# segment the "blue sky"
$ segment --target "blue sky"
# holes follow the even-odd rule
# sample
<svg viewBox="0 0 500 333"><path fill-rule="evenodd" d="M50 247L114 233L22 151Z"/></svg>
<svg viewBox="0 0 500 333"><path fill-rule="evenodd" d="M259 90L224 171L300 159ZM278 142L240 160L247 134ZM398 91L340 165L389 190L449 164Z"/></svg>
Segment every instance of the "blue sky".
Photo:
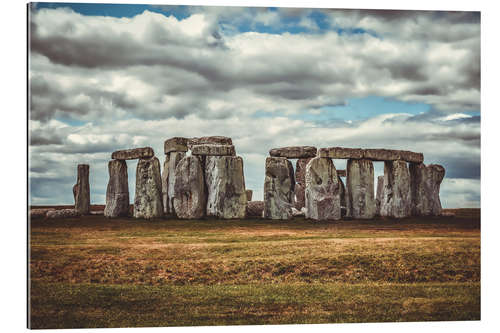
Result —
<svg viewBox="0 0 500 333"><path fill-rule="evenodd" d="M270 148L292 145L336 146L404 149L423 152L427 163L443 164L448 172L441 188L444 207L477 207L480 203L480 14L472 12L377 11L314 9L178 6L65 3L39 3L31 10L30 63L31 107L30 112L30 155L31 203L36 204L71 204L76 165L84 162L91 165L92 199L93 203L104 203L107 178L107 163L113 150L151 145L163 164L162 142L172 136L226 135L232 137L237 151L244 159L247 188L253 189L255 198L262 199L265 156ZM131 198L134 193L135 163L129 163ZM375 168L377 175L384 172L378 163ZM345 167L344 161L336 161L338 169Z"/></svg>

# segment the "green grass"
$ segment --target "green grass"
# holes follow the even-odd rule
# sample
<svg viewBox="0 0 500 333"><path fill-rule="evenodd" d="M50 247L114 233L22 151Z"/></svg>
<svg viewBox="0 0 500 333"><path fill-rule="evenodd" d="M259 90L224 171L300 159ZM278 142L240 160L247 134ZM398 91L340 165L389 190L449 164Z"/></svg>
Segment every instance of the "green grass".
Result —
<svg viewBox="0 0 500 333"><path fill-rule="evenodd" d="M147 221L128 218L111 220L98 216L59 220L33 220L30 228L31 324L32 328L49 328L266 324L447 320L480 320L480 233L479 210L463 210L454 218L417 218L394 220L314 222L303 219L281 222L260 220L200 220L196 221L166 220Z"/></svg>

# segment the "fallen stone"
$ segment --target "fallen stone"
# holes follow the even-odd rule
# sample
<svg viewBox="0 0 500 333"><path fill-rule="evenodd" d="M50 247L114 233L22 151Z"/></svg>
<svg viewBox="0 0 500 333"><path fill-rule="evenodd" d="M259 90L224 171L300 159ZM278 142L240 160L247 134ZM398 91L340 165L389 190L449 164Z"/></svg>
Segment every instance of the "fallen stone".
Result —
<svg viewBox="0 0 500 333"><path fill-rule="evenodd" d="M232 140L231 138L223 136L207 136L205 137L201 137L188 139L188 140L187 144L189 149L192 149L192 146L199 145L209 144L218 145L233 145Z"/></svg>
<svg viewBox="0 0 500 333"><path fill-rule="evenodd" d="M104 216L111 218L122 216L129 216L129 207L130 203L129 198L128 177L127 164L125 160L110 160L108 164L109 181L108 182L106 194L106 205L104 211Z"/></svg>
<svg viewBox="0 0 500 333"><path fill-rule="evenodd" d="M47 212L55 210L56 209L50 208L42 208L38 209L30 209L30 218L32 219L45 218L47 213Z"/></svg>
<svg viewBox="0 0 500 333"><path fill-rule="evenodd" d="M75 209L78 213L83 214L88 214L90 210L90 196L89 173L89 165L85 164L79 164L77 168L77 183L73 186L73 191L75 203Z"/></svg>
<svg viewBox="0 0 500 333"><path fill-rule="evenodd" d="M380 207L383 196L383 191L384 187L383 186L384 176L378 176L377 181L376 201L376 215L380 215Z"/></svg>
<svg viewBox="0 0 500 333"><path fill-rule="evenodd" d="M233 145L221 145L209 144L206 144L202 145L196 145L192 146L191 151L192 155L218 156L234 156L235 154L235 149Z"/></svg>
<svg viewBox="0 0 500 333"><path fill-rule="evenodd" d="M264 189L264 218L271 219L290 219L292 216L292 209L295 183L293 167L290 161L283 157L266 157L266 163Z"/></svg>
<svg viewBox="0 0 500 333"><path fill-rule="evenodd" d="M247 202L248 202L252 201L253 191L248 189L246 191Z"/></svg>
<svg viewBox="0 0 500 333"><path fill-rule="evenodd" d="M318 157L325 157L335 159L360 159L364 158L364 150L360 148L353 148L333 147L327 148L320 148L318 152Z"/></svg>
<svg viewBox="0 0 500 333"><path fill-rule="evenodd" d="M98 211L90 211L90 215L104 215L104 210L100 210Z"/></svg>
<svg viewBox="0 0 500 333"><path fill-rule="evenodd" d="M175 170L180 160L186 156L186 152L170 152L169 155L167 187L167 194L168 200L167 213L170 215L175 215L175 210L173 202L175 194Z"/></svg>
<svg viewBox="0 0 500 333"><path fill-rule="evenodd" d="M283 157L295 159L296 158L300 159L303 158L311 158L316 156L317 151L317 147L307 146L292 146L290 147L274 148L269 151L270 156L275 157Z"/></svg>
<svg viewBox="0 0 500 333"><path fill-rule="evenodd" d="M373 162L366 159L349 159L347 163L347 187L346 206L347 210L345 216L357 219L371 219L375 216L376 210L376 205L374 195L374 175Z"/></svg>
<svg viewBox="0 0 500 333"><path fill-rule="evenodd" d="M450 211L443 211L441 214L442 217L455 217L456 215L456 214Z"/></svg>
<svg viewBox="0 0 500 333"><path fill-rule="evenodd" d="M385 161L384 166L383 195L380 208L380 216L387 217L401 218L410 216L411 212L410 174L406 162L401 160L394 161Z"/></svg>
<svg viewBox="0 0 500 333"><path fill-rule="evenodd" d="M292 213L293 217L304 217L305 215L305 210L299 210L293 207L292 208Z"/></svg>
<svg viewBox="0 0 500 333"><path fill-rule="evenodd" d="M173 204L175 212L178 218L183 219L196 219L201 218L205 215L206 209L206 193L204 176L200 161L197 156L186 156L180 160L180 161L175 169L174 174L175 179L174 186L174 193Z"/></svg>
<svg viewBox="0 0 500 333"><path fill-rule="evenodd" d="M154 152L152 148L150 147L145 147L143 148L137 148L125 150L121 150L113 152L111 158L114 159L118 160L122 160L141 159L141 158L145 159L150 158L154 156Z"/></svg>
<svg viewBox="0 0 500 333"><path fill-rule="evenodd" d="M331 159L327 158L315 157L307 164L306 171L306 183L305 196L306 218L317 220L337 220L341 218L340 192L340 188L337 175L336 170Z"/></svg>
<svg viewBox="0 0 500 333"><path fill-rule="evenodd" d="M139 159L136 171L136 183L134 205L134 218L140 218L149 219L161 217L163 215L162 194L160 168L160 161L155 157L145 159Z"/></svg>
<svg viewBox="0 0 500 333"><path fill-rule="evenodd" d="M186 152L188 149L188 138L180 137L172 137L174 138L167 139L164 143L164 153L167 154L171 152Z"/></svg>
<svg viewBox="0 0 500 333"><path fill-rule="evenodd" d="M344 170L340 169L342 170L337 170L337 175L340 177L346 177L347 174L345 168Z"/></svg>
<svg viewBox="0 0 500 333"><path fill-rule="evenodd" d="M439 197L440 185L444 177L445 171L443 167L439 165L432 165L426 166L422 163L410 163L411 191L412 215L419 216L437 216L442 213L442 209L440 199Z"/></svg>
<svg viewBox="0 0 500 333"><path fill-rule="evenodd" d="M263 217L264 205L264 201L251 201L247 203L246 213L247 217Z"/></svg>
<svg viewBox="0 0 500 333"><path fill-rule="evenodd" d="M59 210L52 210L47 212L46 215L46 219L50 219L67 218L78 217L82 215L79 213L74 209L61 209Z"/></svg>
<svg viewBox="0 0 500 333"><path fill-rule="evenodd" d="M245 188L245 182L243 168L243 159L238 156L207 156L205 168L205 181L207 188L207 216L213 216L225 219L240 219L244 218L246 214L247 194Z"/></svg>

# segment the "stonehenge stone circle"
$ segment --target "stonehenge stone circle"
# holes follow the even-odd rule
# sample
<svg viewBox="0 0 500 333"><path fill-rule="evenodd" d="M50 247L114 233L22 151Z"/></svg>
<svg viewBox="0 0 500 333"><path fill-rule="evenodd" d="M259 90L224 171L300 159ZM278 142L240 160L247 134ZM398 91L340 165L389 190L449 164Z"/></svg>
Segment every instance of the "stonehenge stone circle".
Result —
<svg viewBox="0 0 500 333"><path fill-rule="evenodd" d="M305 198L306 218L317 220L337 220L341 218L340 195L340 188L337 175L336 170L331 159L327 158L315 157L306 165L306 183Z"/></svg>
<svg viewBox="0 0 500 333"><path fill-rule="evenodd" d="M299 158L299 159L304 158L311 158L316 156L317 151L317 147L307 146L294 146L290 147L274 148L269 151L270 156L275 157L284 157L292 159Z"/></svg>
<svg viewBox="0 0 500 333"><path fill-rule="evenodd" d="M191 151L192 155L218 156L234 156L235 154L235 150L233 145L224 145L208 144L205 144L201 145L196 145L192 146Z"/></svg>
<svg viewBox="0 0 500 333"><path fill-rule="evenodd" d="M380 206L383 196L383 191L384 187L383 186L384 176L382 175L383 176L378 176L377 181L376 200L376 215L380 215Z"/></svg>
<svg viewBox="0 0 500 333"><path fill-rule="evenodd" d="M189 149L192 149L193 146L198 145L208 144L219 145L233 145L232 140L231 138L223 136L208 136L204 137L194 138L188 139L187 144Z"/></svg>
<svg viewBox="0 0 500 333"><path fill-rule="evenodd" d="M174 191L173 204L175 212L178 218L183 219L196 219L201 218L205 215L206 209L206 195L205 182L203 172L199 158L196 156L185 156L180 161L174 171Z"/></svg>
<svg viewBox="0 0 500 333"><path fill-rule="evenodd" d="M128 216L130 203L129 200L128 174L126 161L122 160L112 160L108 162L109 180L106 193L106 205L104 211L104 216L111 217Z"/></svg>
<svg viewBox="0 0 500 333"><path fill-rule="evenodd" d="M187 142L188 144L188 140L187 138L179 137L174 137L169 139L164 142L164 153L167 154L171 152L184 152L188 151L188 147Z"/></svg>
<svg viewBox="0 0 500 333"><path fill-rule="evenodd" d="M411 189L412 215L419 216L440 215L442 211L439 195L440 185L444 177L445 171L442 166L433 164L426 166L422 163L410 163Z"/></svg>
<svg viewBox="0 0 500 333"><path fill-rule="evenodd" d="M374 195L374 171L372 161L365 159L349 159L347 163L347 187L346 206L347 210L346 215L356 219L370 219L374 217L376 213L376 205Z"/></svg>
<svg viewBox="0 0 500 333"><path fill-rule="evenodd" d="M405 161L399 160L394 161L384 161L384 167L383 194L380 206L380 215L386 217L402 218L410 216L411 212L410 178L409 170Z"/></svg>
<svg viewBox="0 0 500 333"><path fill-rule="evenodd" d="M169 154L168 175L163 177L167 177L167 195L168 199L167 214L175 214L175 210L173 202L175 195L175 171L178 164L181 160L183 158L186 156L186 152L170 152Z"/></svg>
<svg viewBox="0 0 500 333"><path fill-rule="evenodd" d="M134 205L134 217L149 219L161 217L163 215L162 194L161 184L160 165L158 158L154 157L149 158L141 158L138 162L136 172L136 183Z"/></svg>
<svg viewBox="0 0 500 333"><path fill-rule="evenodd" d="M90 211L90 196L89 173L89 164L79 164L77 168L77 182L73 188L73 192L75 203L75 210L80 214L88 214Z"/></svg>
<svg viewBox="0 0 500 333"><path fill-rule="evenodd" d="M266 160L264 190L264 217L268 219L290 219L292 216L292 209L295 183L293 166L290 161L283 157L267 157Z"/></svg>
<svg viewBox="0 0 500 333"><path fill-rule="evenodd" d="M207 198L207 216L213 216L225 219L240 219L244 218L246 214L247 196L245 188L245 184L243 168L243 159L238 156L207 156L205 166L205 182L207 186L208 197Z"/></svg>
<svg viewBox="0 0 500 333"><path fill-rule="evenodd" d="M252 190L246 189L246 193L247 201L248 202L252 201L253 192Z"/></svg>
<svg viewBox="0 0 500 333"><path fill-rule="evenodd" d="M121 160L126 160L139 159L144 158L144 159L153 157L154 156L154 152L152 148L150 147L145 147L143 148L138 148L123 150L121 150L113 152L111 157L112 159Z"/></svg>

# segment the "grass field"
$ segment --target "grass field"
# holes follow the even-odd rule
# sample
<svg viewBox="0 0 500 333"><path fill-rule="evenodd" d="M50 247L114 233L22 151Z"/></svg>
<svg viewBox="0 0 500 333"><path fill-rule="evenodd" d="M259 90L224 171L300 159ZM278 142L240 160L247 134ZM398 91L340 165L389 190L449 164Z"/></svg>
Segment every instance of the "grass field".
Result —
<svg viewBox="0 0 500 333"><path fill-rule="evenodd" d="M392 219L365 221L356 220L321 223L299 219L283 222L263 220L226 221L216 220L183 221L173 220L142 221L129 218L111 220L98 216L59 220L32 220L30 232L30 307L32 328L52 328L264 324L453 320L480 320L480 213L478 209L456 210L457 217Z"/></svg>

